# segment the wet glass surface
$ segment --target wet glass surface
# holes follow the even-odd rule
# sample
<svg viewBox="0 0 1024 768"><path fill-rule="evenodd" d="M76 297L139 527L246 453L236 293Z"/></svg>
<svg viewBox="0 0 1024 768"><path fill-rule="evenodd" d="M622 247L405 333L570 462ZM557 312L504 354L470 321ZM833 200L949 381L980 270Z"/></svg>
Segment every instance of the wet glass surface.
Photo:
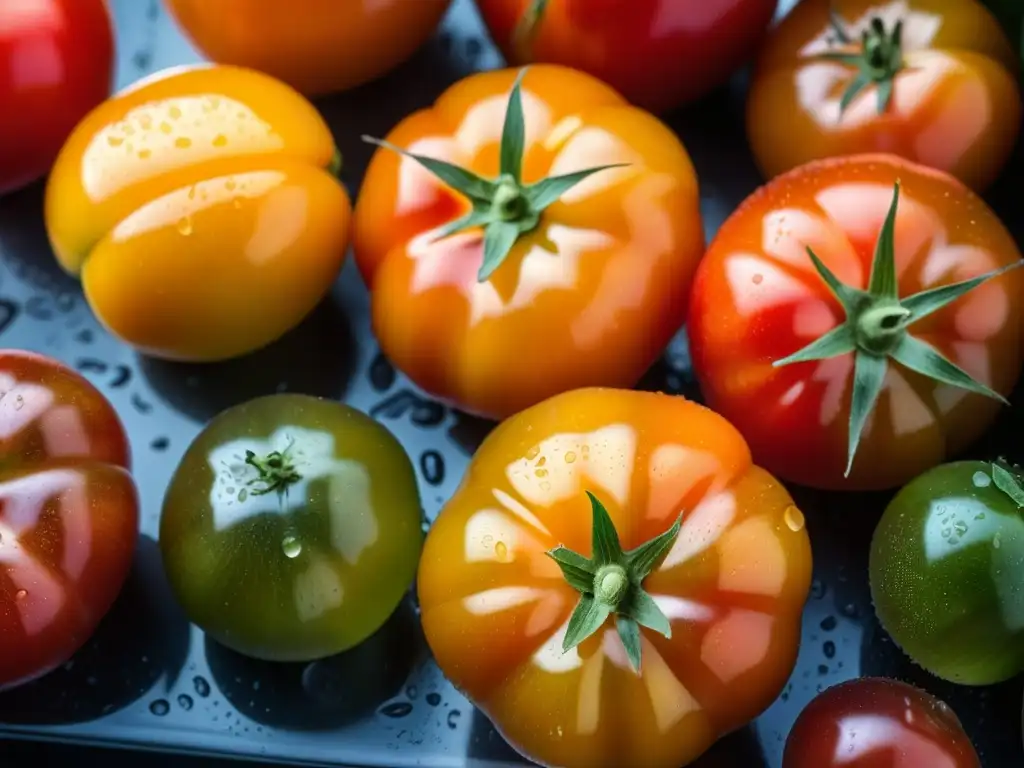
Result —
<svg viewBox="0 0 1024 768"><path fill-rule="evenodd" d="M421 395L381 357L369 331L368 296L351 262L328 300L298 329L263 352L220 365L184 365L144 359L106 335L94 321L75 281L61 274L47 246L41 215L41 184L0 200L0 345L41 351L66 361L99 386L122 415L131 437L135 474L142 498L142 533L134 570L117 604L90 642L65 666L35 683L0 696L0 735L99 744L325 764L493 768L523 764L482 717L447 683L429 658L412 601L407 600L377 635L348 653L309 664L276 664L249 660L210 641L188 623L170 596L155 541L162 496L179 458L205 421L231 405L273 392L299 392L344 400L380 419L406 447L415 464L427 518L433 518L457 484L471 452L492 425L451 411ZM879 628L872 611L867 581L868 542L887 495L840 495L790 489L807 520L814 550L815 576L803 623L803 644L794 676L774 705L756 723L724 739L694 766L704 768L779 768L786 735L800 711L821 689L859 675L894 676L922 686L948 703L959 716L988 768L1021 766L1021 681L970 690L939 681L911 665ZM416 58L383 80L347 94L318 100L345 158L344 181L354 195L371 153L360 134L383 136L399 119L472 70L501 65L468 0L456 0L440 32ZM682 135L700 174L705 224L709 235L760 181L744 144L740 82L667 119ZM199 60L156 0L112 0L119 37L119 87L165 66ZM644 388L697 395L681 336L643 381ZM1020 462L1024 407L1017 406L972 454L988 458L1001 454ZM1010 194L1024 164L1021 152L990 198L1006 223L1024 231Z"/></svg>

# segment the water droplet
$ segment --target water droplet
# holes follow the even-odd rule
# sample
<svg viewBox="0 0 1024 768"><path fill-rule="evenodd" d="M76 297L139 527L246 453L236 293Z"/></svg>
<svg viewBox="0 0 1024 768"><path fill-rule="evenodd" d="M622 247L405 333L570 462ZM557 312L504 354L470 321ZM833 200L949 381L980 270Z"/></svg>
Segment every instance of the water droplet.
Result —
<svg viewBox="0 0 1024 768"><path fill-rule="evenodd" d="M200 676L196 676L193 680L194 691L201 697L205 698L209 696L211 691L210 685L206 679Z"/></svg>
<svg viewBox="0 0 1024 768"><path fill-rule="evenodd" d="M225 182L225 188L228 192L235 190L237 185L234 179L229 178Z"/></svg>
<svg viewBox="0 0 1024 768"><path fill-rule="evenodd" d="M994 548L999 549L1001 546L1001 532L996 532L993 538L992 544Z"/></svg>
<svg viewBox="0 0 1024 768"><path fill-rule="evenodd" d="M851 603L848 603L842 607L840 611L845 617L853 619L857 618L859 614L858 610L855 604Z"/></svg>
<svg viewBox="0 0 1024 768"><path fill-rule="evenodd" d="M112 147L119 147L123 143L124 139L120 137L114 136L108 136L107 143Z"/></svg>
<svg viewBox="0 0 1024 768"><path fill-rule="evenodd" d="M244 503L248 497L248 490L244 488L239 490L237 499L240 503Z"/></svg>
<svg viewBox="0 0 1024 768"><path fill-rule="evenodd" d="M163 120L159 125L159 129L162 133L166 134L170 134L173 130L171 124Z"/></svg>
<svg viewBox="0 0 1024 768"><path fill-rule="evenodd" d="M532 460L538 456L540 451L540 447L535 445L527 452L525 458L528 460Z"/></svg>
<svg viewBox="0 0 1024 768"><path fill-rule="evenodd" d="M190 147L192 143L191 139L187 137L179 137L175 140L174 144L176 148L186 149Z"/></svg>
<svg viewBox="0 0 1024 768"><path fill-rule="evenodd" d="M820 626L822 630L827 631L832 631L836 628L837 624L837 619L833 616L828 616L820 622Z"/></svg>
<svg viewBox="0 0 1024 768"><path fill-rule="evenodd" d="M24 600L27 596L27 591L23 589L19 589L15 594L15 598L18 600Z"/></svg>
<svg viewBox="0 0 1024 768"><path fill-rule="evenodd" d="M967 533L968 527L966 523L958 520L953 526L955 531L961 536Z"/></svg>
<svg viewBox="0 0 1024 768"><path fill-rule="evenodd" d="M168 116L172 119L179 119L182 115L180 108L176 106L171 106L168 110Z"/></svg>
<svg viewBox="0 0 1024 768"><path fill-rule="evenodd" d="M438 706L441 702L441 695L435 692L430 692L425 698L426 702L431 706L434 707Z"/></svg>
<svg viewBox="0 0 1024 768"><path fill-rule="evenodd" d="M170 710L170 705L165 699L159 699L152 702L149 707L150 712L154 715L159 716L166 716Z"/></svg>
<svg viewBox="0 0 1024 768"><path fill-rule="evenodd" d="M801 511L795 506L791 505L786 507L783 514L783 518L786 525L791 531L796 532L803 530L805 523L805 518Z"/></svg>
<svg viewBox="0 0 1024 768"><path fill-rule="evenodd" d="M540 483L540 489L543 491L548 491L551 489L551 485L550 481L545 480Z"/></svg>
<svg viewBox="0 0 1024 768"><path fill-rule="evenodd" d="M222 147L227 145L228 141L227 137L223 134L219 134L213 138L212 143L214 147Z"/></svg>
<svg viewBox="0 0 1024 768"><path fill-rule="evenodd" d="M564 459L567 464L571 464L575 462L577 457L575 452L570 451L565 454Z"/></svg>
<svg viewBox="0 0 1024 768"><path fill-rule="evenodd" d="M826 641L823 645L823 652L826 658L831 659L835 657L836 651L836 647L833 641Z"/></svg>
<svg viewBox="0 0 1024 768"><path fill-rule="evenodd" d="M976 487L981 488L989 486L992 482L991 478L987 473L980 471L976 471L972 477L973 483Z"/></svg>
<svg viewBox="0 0 1024 768"><path fill-rule="evenodd" d="M507 561L509 553L507 545L503 541L498 541L495 545L494 550L497 557L500 561Z"/></svg>
<svg viewBox="0 0 1024 768"><path fill-rule="evenodd" d="M950 527L942 528L941 535L944 538L949 538L952 534L952 530Z"/></svg>
<svg viewBox="0 0 1024 768"><path fill-rule="evenodd" d="M762 284L763 279L763 275L759 274L754 274L752 278L752 282L756 285Z"/></svg>
<svg viewBox="0 0 1024 768"><path fill-rule="evenodd" d="M407 687L406 692L407 697L411 700L415 700L418 694L418 690L415 685L411 685Z"/></svg>
<svg viewBox="0 0 1024 768"><path fill-rule="evenodd" d="M293 535L286 535L281 542L282 550L286 557L293 559L302 553L302 543Z"/></svg>
<svg viewBox="0 0 1024 768"><path fill-rule="evenodd" d="M177 697L177 703L183 710L188 711L192 709L194 703L191 697L185 694L182 694Z"/></svg>
<svg viewBox="0 0 1024 768"><path fill-rule="evenodd" d="M392 718L400 718L408 716L412 712L413 708L411 704L407 702L393 702L382 707L379 711L384 716Z"/></svg>
<svg viewBox="0 0 1024 768"><path fill-rule="evenodd" d="M15 399L14 410L21 410L24 406L24 399L22 395L17 395Z"/></svg>
<svg viewBox="0 0 1024 768"><path fill-rule="evenodd" d="M447 724L449 728L453 730L457 728L458 722L461 717L461 711L454 709L448 713L447 718Z"/></svg>
<svg viewBox="0 0 1024 768"><path fill-rule="evenodd" d="M825 583L819 580L813 580L811 587L811 596L815 599L821 599L825 596L827 589Z"/></svg>
<svg viewBox="0 0 1024 768"><path fill-rule="evenodd" d="M535 474L538 478L542 478L548 476L548 470L543 468L539 468L535 470Z"/></svg>
<svg viewBox="0 0 1024 768"><path fill-rule="evenodd" d="M152 154L151 150L147 149L140 149L137 154L138 158L144 160L149 158Z"/></svg>
<svg viewBox="0 0 1024 768"><path fill-rule="evenodd" d="M182 236L190 236L193 230L193 224L190 216L184 216L177 222L177 229Z"/></svg>

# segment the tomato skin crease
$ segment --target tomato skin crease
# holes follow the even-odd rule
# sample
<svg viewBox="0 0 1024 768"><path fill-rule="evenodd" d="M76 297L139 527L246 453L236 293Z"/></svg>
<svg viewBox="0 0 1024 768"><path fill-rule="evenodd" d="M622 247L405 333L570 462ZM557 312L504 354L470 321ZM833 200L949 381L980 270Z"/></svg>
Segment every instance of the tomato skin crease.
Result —
<svg viewBox="0 0 1024 768"><path fill-rule="evenodd" d="M0 691L40 677L67 661L91 636L113 604L130 571L138 532L139 498L129 471L129 449L125 430L109 402L91 383L56 360L20 350L0 350L0 427L5 436L0 448Z"/></svg>
<svg viewBox="0 0 1024 768"><path fill-rule="evenodd" d="M895 223L895 249L899 297L966 279L1021 261L1020 252L1009 233L986 203L950 175L888 155L863 155L812 162L779 177L752 194L722 226L697 271L687 325L694 371L708 405L728 418L748 440L756 461L782 479L818 488L843 490L884 489L898 486L970 444L986 430L1003 407L997 401L927 380L890 362L881 395L870 416L849 477L845 477L852 369L851 355L773 368L773 364L836 327L845 315L806 255L808 246L844 283L865 287L873 252L898 179L902 199ZM1017 269L985 283L943 309L910 326L907 333L935 347L974 378L1006 398L1013 389L1022 365L1022 274Z"/></svg>
<svg viewBox="0 0 1024 768"><path fill-rule="evenodd" d="M991 13L974 0L806 0L795 7L770 33L759 55L748 97L746 120L749 144L763 174L767 180L814 159L884 151L950 173L977 191L984 191L998 176L1013 152L1021 127L1022 105L1018 79L1021 61ZM827 58L843 52L860 53L861 35L877 19L891 32L898 22L902 25L902 63L891 78L867 82L847 105L843 98L853 83L867 76L866 67ZM837 25L850 40L846 45L838 41Z"/></svg>
<svg viewBox="0 0 1024 768"><path fill-rule="evenodd" d="M881 678L859 678L831 687L820 693L802 712L788 735L782 768L930 768L981 768L979 757L956 715L948 705L920 689L899 681Z"/></svg>
<svg viewBox="0 0 1024 768"><path fill-rule="evenodd" d="M593 388L561 393L502 422L479 447L460 486L429 529L416 581L425 637L442 672L484 712L513 748L537 764L569 768L616 768L643 754L645 768L674 768L691 764L722 735L747 724L773 702L792 672L799 643L801 615L810 588L811 550L803 516L782 484L753 464L743 438L719 415L682 397L636 391ZM641 585L670 621L670 638L644 624L640 630L640 674L635 671L611 617L572 650L563 652L569 618L582 597L549 553L562 547L589 559L593 554L593 507L588 492L602 502L626 552L668 533L677 537ZM672 530L682 512L681 529Z"/></svg>

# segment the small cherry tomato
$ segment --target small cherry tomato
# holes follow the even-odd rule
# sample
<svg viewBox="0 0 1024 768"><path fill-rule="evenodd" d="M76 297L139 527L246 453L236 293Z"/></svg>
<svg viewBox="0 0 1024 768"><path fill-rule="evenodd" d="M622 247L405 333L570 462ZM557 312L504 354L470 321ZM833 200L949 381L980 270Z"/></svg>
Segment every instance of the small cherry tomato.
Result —
<svg viewBox="0 0 1024 768"><path fill-rule="evenodd" d="M652 115L630 106L608 86L582 73L551 64L473 74L450 87L433 105L402 120L370 162L357 202L354 227L354 257L370 290L373 328L385 354L425 391L478 415L502 418L560 392L589 385L632 387L655 361L684 320L691 278L704 249L698 185L690 158L676 136Z"/></svg>
<svg viewBox="0 0 1024 768"><path fill-rule="evenodd" d="M418 487L412 464L396 438L378 422L346 405L309 396L288 394L262 397L226 410L210 422L187 449L167 489L160 524L160 545L169 582L188 616L212 638L245 655L272 661L307 661L329 656L359 644L380 628L394 611L413 581L423 538Z"/></svg>
<svg viewBox="0 0 1024 768"><path fill-rule="evenodd" d="M1021 470L998 463L966 461L942 465L915 478L893 498L878 524L872 540L869 572L873 601L880 622L893 639L915 662L936 676L961 684L982 685L1005 681L1024 671L1024 603L1021 599L1024 570L1024 498Z"/></svg>
<svg viewBox="0 0 1024 768"><path fill-rule="evenodd" d="M63 664L89 639L121 590L131 566L137 538L139 501L129 470L130 452L124 429L109 401L85 379L55 360L18 350L1 350L0 355L0 627L0 689L30 681Z"/></svg>
<svg viewBox="0 0 1024 768"><path fill-rule="evenodd" d="M956 715L946 704L920 689L898 681L880 678L861 678L837 685L822 692L803 710L788 737L784 755L783 768L982 768L978 756Z"/></svg>
<svg viewBox="0 0 1024 768"><path fill-rule="evenodd" d="M77 123L109 95L114 75L114 46L112 25L105 0L4 0L0 9L0 177L0 195L44 176L50 168L62 145Z"/></svg>
<svg viewBox="0 0 1024 768"><path fill-rule="evenodd" d="M443 673L481 709L514 748L537 764L570 768L680 768L694 760L723 735L750 722L778 696L794 667L811 574L811 552L803 516L781 483L753 463L741 435L719 415L681 397L627 390L585 389L561 394L509 418L489 435L474 456L460 486L428 532L417 580L424 633Z"/></svg>
<svg viewBox="0 0 1024 768"><path fill-rule="evenodd" d="M167 70L123 90L92 112L75 130L57 159L47 187L45 212L48 234L59 263L70 274L81 277L86 298L100 322L114 335L150 356L191 361L220 360L245 354L272 342L297 325L328 292L345 258L351 207L347 193L333 174L340 163L330 130L314 106L287 85L255 71L226 66L201 66Z"/></svg>
<svg viewBox="0 0 1024 768"><path fill-rule="evenodd" d="M990 425L1019 377L1022 361L1022 275L1019 249L996 215L979 197L949 175L888 155L865 155L810 163L773 180L746 200L721 228L696 274L688 326L694 370L709 405L735 424L748 440L756 460L782 479L818 488L883 489L898 486L967 446Z"/></svg>
<svg viewBox="0 0 1024 768"><path fill-rule="evenodd" d="M817 158L885 151L951 173L973 188L981 191L997 177L1014 148L1021 124L1022 108L1018 80L1021 62L990 12L975 0L804 0L771 32L760 56L749 93L747 124L750 146L763 173L769 178Z"/></svg>
<svg viewBox="0 0 1024 768"><path fill-rule="evenodd" d="M610 84L634 104L658 113L690 102L720 86L754 53L773 17L779 0L704 0L700 3L676 0L475 0L492 38L511 64L520 65L535 62L561 64L589 73Z"/></svg>
<svg viewBox="0 0 1024 768"><path fill-rule="evenodd" d="M431 36L447 9L450 0L240 0L165 0L175 18L200 51L215 62L253 68L274 76L310 96L351 88L383 75L405 61Z"/></svg>

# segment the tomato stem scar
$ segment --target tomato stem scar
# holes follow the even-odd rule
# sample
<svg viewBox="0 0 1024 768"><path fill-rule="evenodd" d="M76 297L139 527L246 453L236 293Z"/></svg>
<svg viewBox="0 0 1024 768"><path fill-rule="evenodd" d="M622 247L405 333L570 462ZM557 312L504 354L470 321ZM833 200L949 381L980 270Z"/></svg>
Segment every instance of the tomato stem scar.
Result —
<svg viewBox="0 0 1024 768"><path fill-rule="evenodd" d="M257 457L253 451L247 449L244 462L255 469L258 476L249 480L248 485L262 483L264 487L250 491L254 495L265 495L273 492L284 493L289 486L302 479L302 475L295 469L290 456L290 450L294 444L294 440L282 451L272 451L264 457Z"/></svg>
<svg viewBox="0 0 1024 768"><path fill-rule="evenodd" d="M653 599L642 587L643 581L671 548L681 528L681 515L667 531L627 552L623 551L613 521L603 504L592 493L586 492L591 504L592 526L592 555L589 559L561 545L545 553L558 564L567 583L582 594L569 621L563 641L563 651L567 652L602 628L610 615L615 614L617 631L632 667L639 675L641 667L641 625L671 638L671 627L668 619Z"/></svg>

